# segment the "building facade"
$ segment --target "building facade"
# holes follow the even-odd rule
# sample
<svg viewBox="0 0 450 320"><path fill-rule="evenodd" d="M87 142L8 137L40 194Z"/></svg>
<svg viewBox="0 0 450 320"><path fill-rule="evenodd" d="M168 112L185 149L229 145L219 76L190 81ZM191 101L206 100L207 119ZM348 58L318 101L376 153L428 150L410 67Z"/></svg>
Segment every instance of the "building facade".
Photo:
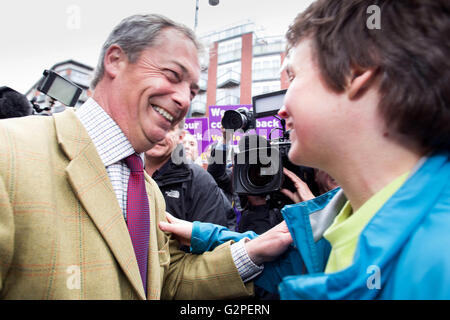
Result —
<svg viewBox="0 0 450 320"><path fill-rule="evenodd" d="M259 37L253 22L248 22L232 26L223 30L212 33L200 38L207 49L206 57L202 59L202 70L200 78L200 91L191 104L190 117L197 117L208 116L208 106L216 105L252 104L252 96L288 88L288 80L285 73L279 73L284 59L285 43L284 37L280 36L274 37Z"/></svg>
<svg viewBox="0 0 450 320"><path fill-rule="evenodd" d="M201 74L199 84L200 92L192 102L188 117L208 117L208 106L215 105L229 105L252 104L252 96L288 88L288 80L285 72L280 74L280 69L284 59L285 41L283 36L267 37L258 36L254 22L246 22L231 26L222 30L210 33L199 38L205 47L205 53L201 58ZM56 64L50 69L81 87L83 91L76 106L83 104L91 94L89 87L95 68L73 60L68 60ZM48 106L50 99L37 90L41 79L25 94L30 100L34 99L36 103L43 107ZM56 101L52 108L52 112L59 112L64 110L65 106Z"/></svg>

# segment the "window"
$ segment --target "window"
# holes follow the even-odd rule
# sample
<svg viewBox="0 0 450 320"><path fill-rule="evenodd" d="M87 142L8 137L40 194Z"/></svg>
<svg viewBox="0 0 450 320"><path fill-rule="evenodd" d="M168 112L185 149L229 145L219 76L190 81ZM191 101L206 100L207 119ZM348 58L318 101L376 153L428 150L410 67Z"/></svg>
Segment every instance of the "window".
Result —
<svg viewBox="0 0 450 320"><path fill-rule="evenodd" d="M263 82L254 82L252 85L252 96L260 95L266 93L272 92L280 90L281 86L281 82L279 81L265 81Z"/></svg>
<svg viewBox="0 0 450 320"><path fill-rule="evenodd" d="M279 79L280 77L281 58L280 55L274 55L272 56L268 56L253 58L253 68L252 75L254 81L264 80Z"/></svg>
<svg viewBox="0 0 450 320"><path fill-rule="evenodd" d="M235 87L233 88L217 89L216 102L217 105L234 105L239 104L240 100L240 87Z"/></svg>
<svg viewBox="0 0 450 320"><path fill-rule="evenodd" d="M242 40L241 36L237 38L221 42L218 45L218 62L219 64L229 62L229 61L240 60L241 56Z"/></svg>
<svg viewBox="0 0 450 320"><path fill-rule="evenodd" d="M222 65L219 65L217 71L217 86L220 87L234 86L239 85L240 81L241 69L241 63L239 60L238 62L230 63Z"/></svg>
<svg viewBox="0 0 450 320"><path fill-rule="evenodd" d="M205 114L206 112L206 95L204 92L203 94L199 94L195 97L191 103L191 107L189 111L189 115L188 117L192 115L193 114Z"/></svg>

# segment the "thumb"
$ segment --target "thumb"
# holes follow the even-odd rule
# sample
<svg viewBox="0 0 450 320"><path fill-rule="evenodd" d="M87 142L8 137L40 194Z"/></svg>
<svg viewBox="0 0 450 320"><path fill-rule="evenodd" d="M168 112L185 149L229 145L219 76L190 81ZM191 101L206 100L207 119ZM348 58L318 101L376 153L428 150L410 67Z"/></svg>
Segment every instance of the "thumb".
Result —
<svg viewBox="0 0 450 320"><path fill-rule="evenodd" d="M170 223L162 221L159 222L159 227L162 231L167 232L168 232L172 233L174 230L174 225L173 225Z"/></svg>
<svg viewBox="0 0 450 320"><path fill-rule="evenodd" d="M177 236L186 237L187 237L185 228L183 228L183 225L170 223L162 221L160 221L159 224L159 226L162 231L171 233Z"/></svg>
<svg viewBox="0 0 450 320"><path fill-rule="evenodd" d="M177 219L169 213L167 212L165 212L166 217L168 221L168 222L172 223L176 222Z"/></svg>

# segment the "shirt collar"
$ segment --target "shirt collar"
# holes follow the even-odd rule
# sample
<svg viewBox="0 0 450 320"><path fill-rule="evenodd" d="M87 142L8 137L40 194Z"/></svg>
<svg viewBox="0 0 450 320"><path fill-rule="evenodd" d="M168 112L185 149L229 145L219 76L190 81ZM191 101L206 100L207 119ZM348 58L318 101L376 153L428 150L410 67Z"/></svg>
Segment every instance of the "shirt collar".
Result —
<svg viewBox="0 0 450 320"><path fill-rule="evenodd" d="M389 183L370 198L354 213L350 203L348 200L340 212L336 217L332 225L325 231L324 236L330 243L333 248L347 243L350 241L356 242L360 233L372 218L389 199L403 184L411 173L408 171Z"/></svg>
<svg viewBox="0 0 450 320"><path fill-rule="evenodd" d="M117 162L122 160L136 152L135 151L130 142L117 124L93 98L89 98L86 102L77 109L75 113L87 131L97 150L102 161L106 167ZM144 154L138 154L144 161Z"/></svg>

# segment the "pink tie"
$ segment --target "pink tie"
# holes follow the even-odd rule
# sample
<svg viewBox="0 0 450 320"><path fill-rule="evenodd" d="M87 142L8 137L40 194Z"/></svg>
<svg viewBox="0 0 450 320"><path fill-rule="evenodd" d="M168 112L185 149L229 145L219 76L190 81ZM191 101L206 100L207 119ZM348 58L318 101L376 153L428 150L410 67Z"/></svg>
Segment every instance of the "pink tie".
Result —
<svg viewBox="0 0 450 320"><path fill-rule="evenodd" d="M140 157L135 153L124 160L131 171L128 184L127 199L127 224L140 272L145 292L147 292L146 279L147 281L147 268L150 224L148 199L145 187L145 182L142 161Z"/></svg>

